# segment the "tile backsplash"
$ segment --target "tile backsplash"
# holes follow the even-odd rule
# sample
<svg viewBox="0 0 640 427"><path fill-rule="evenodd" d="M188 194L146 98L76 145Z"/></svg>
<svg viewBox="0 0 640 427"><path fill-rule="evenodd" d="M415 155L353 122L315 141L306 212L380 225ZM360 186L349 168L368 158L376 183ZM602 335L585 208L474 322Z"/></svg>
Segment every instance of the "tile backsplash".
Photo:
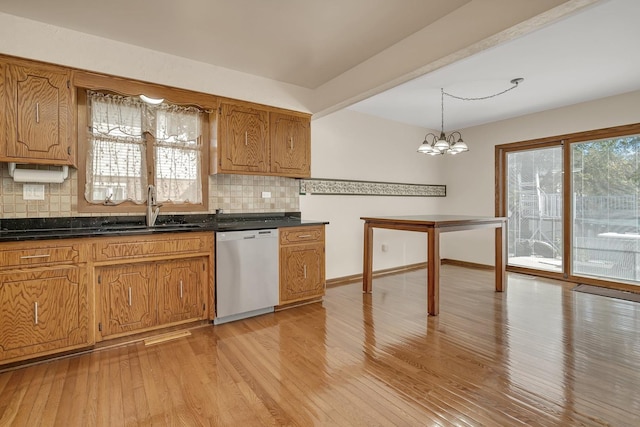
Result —
<svg viewBox="0 0 640 427"><path fill-rule="evenodd" d="M299 185L298 180L291 178L267 176L233 175L218 174L209 176L209 212L213 213L219 208L225 213L289 212L299 211ZM44 188L44 200L23 200L23 183L15 183L9 175L6 163L0 164L1 174L0 199L0 218L73 217L77 216L106 215L102 214L77 213L77 197L78 191L77 170L69 167L69 178L60 184L51 183L43 184ZM270 193L270 197L262 197L264 193ZM172 213L163 210L163 214Z"/></svg>
<svg viewBox="0 0 640 427"><path fill-rule="evenodd" d="M276 212L290 212L299 211L299 184L298 180L291 178L267 176L231 175L220 174L209 176L209 208L212 213L217 209L222 209L224 213ZM261 197L263 192L270 193L270 197L266 198Z"/></svg>

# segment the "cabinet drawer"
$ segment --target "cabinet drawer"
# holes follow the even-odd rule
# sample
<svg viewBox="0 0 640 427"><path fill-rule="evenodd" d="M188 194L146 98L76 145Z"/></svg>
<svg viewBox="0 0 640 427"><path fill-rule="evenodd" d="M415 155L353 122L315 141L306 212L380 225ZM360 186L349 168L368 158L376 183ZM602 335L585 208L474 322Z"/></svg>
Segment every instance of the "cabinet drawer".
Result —
<svg viewBox="0 0 640 427"><path fill-rule="evenodd" d="M204 252L208 252L212 250L213 246L213 233L187 233L181 234L168 233L151 237L134 236L123 238L105 238L96 243L94 247L94 260L99 261L125 259L132 259L143 257L163 256Z"/></svg>
<svg viewBox="0 0 640 427"><path fill-rule="evenodd" d="M37 244L26 245L23 243L17 246L7 248L5 245L0 245L0 268L6 268L27 267L60 264L74 264L86 262L86 251L83 250L83 245L76 243L63 244L57 243L53 244L40 242Z"/></svg>
<svg viewBox="0 0 640 427"><path fill-rule="evenodd" d="M321 226L310 226L296 227L282 228L279 230L280 236L280 245L296 244L310 242L324 242L324 226L320 225Z"/></svg>

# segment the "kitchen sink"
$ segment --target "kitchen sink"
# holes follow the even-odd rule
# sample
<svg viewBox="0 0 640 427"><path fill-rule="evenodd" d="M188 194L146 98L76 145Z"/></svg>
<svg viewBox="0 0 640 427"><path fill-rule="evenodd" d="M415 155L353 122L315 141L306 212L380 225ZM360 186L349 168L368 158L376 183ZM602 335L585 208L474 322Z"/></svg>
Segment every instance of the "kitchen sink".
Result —
<svg viewBox="0 0 640 427"><path fill-rule="evenodd" d="M98 228L98 231L103 232L109 231L110 232L124 233L129 232L133 233L146 232L154 232L171 231L202 228L203 224L185 223L167 223L163 224L157 224L150 227L143 224L116 224L104 225Z"/></svg>

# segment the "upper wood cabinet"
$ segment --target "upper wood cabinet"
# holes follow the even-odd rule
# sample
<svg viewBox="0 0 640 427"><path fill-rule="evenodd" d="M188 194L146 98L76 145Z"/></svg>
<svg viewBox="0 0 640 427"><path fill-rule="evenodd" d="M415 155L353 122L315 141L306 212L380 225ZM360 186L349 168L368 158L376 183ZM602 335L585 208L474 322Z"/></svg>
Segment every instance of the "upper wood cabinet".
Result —
<svg viewBox="0 0 640 427"><path fill-rule="evenodd" d="M222 103L220 107L219 139L218 150L219 172L241 172L264 173L269 172L268 115L267 111L241 105Z"/></svg>
<svg viewBox="0 0 640 427"><path fill-rule="evenodd" d="M211 154L211 173L249 174L283 176L304 178L310 176L310 159L311 155L310 144L310 117L302 113L289 113L273 108L242 102L233 102L229 100L220 103L218 122L218 135Z"/></svg>
<svg viewBox="0 0 640 427"><path fill-rule="evenodd" d="M0 153L0 161L23 163L58 165L75 165L75 151L73 133L73 98L70 87L70 70L59 67L33 64L25 61L18 62L6 62L2 65L3 69L0 74L4 74L2 103L4 107L4 129Z"/></svg>
<svg viewBox="0 0 640 427"><path fill-rule="evenodd" d="M275 174L281 176L302 177L310 177L310 172L311 149L310 140L311 136L310 131L310 121L302 117L279 113L271 112L270 118L271 171Z"/></svg>

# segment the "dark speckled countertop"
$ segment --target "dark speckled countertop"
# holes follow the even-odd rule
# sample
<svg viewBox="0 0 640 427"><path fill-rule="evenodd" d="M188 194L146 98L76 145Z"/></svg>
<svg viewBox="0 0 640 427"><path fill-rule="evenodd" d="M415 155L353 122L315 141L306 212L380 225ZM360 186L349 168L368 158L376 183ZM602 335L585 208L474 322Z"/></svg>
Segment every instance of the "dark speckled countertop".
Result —
<svg viewBox="0 0 640 427"><path fill-rule="evenodd" d="M223 214L159 215L155 226L150 227L145 226L145 216L71 217L11 219L0 219L0 241L18 241L86 237L134 235L144 235L162 233L204 231L234 231L328 224L324 221L302 220L299 212L283 213Z"/></svg>

